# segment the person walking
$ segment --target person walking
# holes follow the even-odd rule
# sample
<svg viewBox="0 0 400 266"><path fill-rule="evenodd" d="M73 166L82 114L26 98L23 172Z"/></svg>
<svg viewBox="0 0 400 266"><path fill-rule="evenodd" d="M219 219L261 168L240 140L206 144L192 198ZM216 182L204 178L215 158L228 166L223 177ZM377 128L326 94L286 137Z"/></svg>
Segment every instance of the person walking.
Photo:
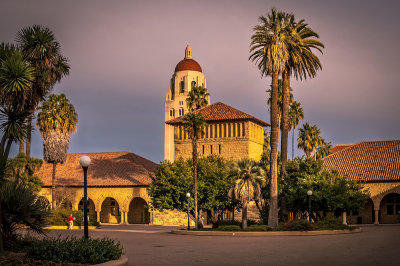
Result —
<svg viewBox="0 0 400 266"><path fill-rule="evenodd" d="M69 218L68 216L68 220L69 226L68 224L68 229L71 230L73 229L73 222L75 218L71 215L73 214L70 214Z"/></svg>

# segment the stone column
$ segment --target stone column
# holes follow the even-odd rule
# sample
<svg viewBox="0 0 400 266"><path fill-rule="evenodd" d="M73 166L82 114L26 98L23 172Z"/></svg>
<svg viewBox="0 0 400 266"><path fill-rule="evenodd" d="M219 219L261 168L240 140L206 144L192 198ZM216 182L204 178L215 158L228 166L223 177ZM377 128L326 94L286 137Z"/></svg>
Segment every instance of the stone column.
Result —
<svg viewBox="0 0 400 266"><path fill-rule="evenodd" d="M345 210L342 214L342 220L344 225L347 225L347 214Z"/></svg>
<svg viewBox="0 0 400 266"><path fill-rule="evenodd" d="M125 212L121 212L121 219L120 224L125 224Z"/></svg>
<svg viewBox="0 0 400 266"><path fill-rule="evenodd" d="M102 211L96 211L97 217L97 222L101 223L100 222L100 212Z"/></svg>
<svg viewBox="0 0 400 266"><path fill-rule="evenodd" d="M377 225L379 225L379 209L375 209L375 220L374 224Z"/></svg>
<svg viewBox="0 0 400 266"><path fill-rule="evenodd" d="M125 224L128 224L128 212L125 212L125 218L124 221L125 219Z"/></svg>

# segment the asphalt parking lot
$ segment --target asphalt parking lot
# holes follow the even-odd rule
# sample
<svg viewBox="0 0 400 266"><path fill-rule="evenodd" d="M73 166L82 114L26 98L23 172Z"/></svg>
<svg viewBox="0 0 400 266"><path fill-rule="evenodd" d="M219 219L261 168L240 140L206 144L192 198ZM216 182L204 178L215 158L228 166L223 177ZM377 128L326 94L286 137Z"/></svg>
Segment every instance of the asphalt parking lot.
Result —
<svg viewBox="0 0 400 266"><path fill-rule="evenodd" d="M98 238L106 236L121 242L124 247L130 265L325 265L400 265L400 225L381 225L377 226L369 225L362 226L362 233L337 235L303 236L244 237L220 236L195 236L170 234L170 230L176 227L169 227L138 225L102 225L101 229L89 230L90 237ZM48 230L50 236L83 236L83 230Z"/></svg>

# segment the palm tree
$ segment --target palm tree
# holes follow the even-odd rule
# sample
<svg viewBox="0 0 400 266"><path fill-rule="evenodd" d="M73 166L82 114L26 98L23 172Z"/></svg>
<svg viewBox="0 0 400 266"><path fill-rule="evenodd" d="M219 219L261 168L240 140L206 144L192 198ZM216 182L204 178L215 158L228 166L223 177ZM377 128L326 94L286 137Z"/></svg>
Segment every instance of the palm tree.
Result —
<svg viewBox="0 0 400 266"><path fill-rule="evenodd" d="M289 111L289 123L290 127L292 130L292 161L294 158L294 143L295 137L294 139L295 134L295 130L298 125L299 125L300 121L300 120L304 119L304 115L303 110L299 102L293 101L295 102L291 103Z"/></svg>
<svg viewBox="0 0 400 266"><path fill-rule="evenodd" d="M280 131L281 129L283 124L281 123L283 107L282 97L283 91L283 86L282 79L279 79L278 82L278 110L279 108L278 115L278 137L279 139ZM268 89L266 92L268 93L269 97L267 101L267 103L270 107L271 103L271 89ZM290 91L289 102L292 103L293 101L293 94L291 93L292 89L290 87Z"/></svg>
<svg viewBox="0 0 400 266"><path fill-rule="evenodd" d="M299 128L298 147L299 148L303 149L308 159L314 152L315 152L317 148L321 143L322 138L320 136L320 129L315 125L311 126L307 123L305 123L304 125L303 123L303 128Z"/></svg>
<svg viewBox="0 0 400 266"><path fill-rule="evenodd" d="M40 103L51 90L55 83L59 82L61 78L69 74L70 67L66 58L61 55L60 46L53 33L48 27L37 25L25 28L18 32L16 40L25 57L35 69L36 75L30 100L27 104L31 114L28 119L28 130L26 138L26 155L28 159L30 157L31 135L33 115L37 109Z"/></svg>
<svg viewBox="0 0 400 266"><path fill-rule="evenodd" d="M21 139L26 132L25 121L27 117L27 114L23 108L26 100L29 97L33 80L33 70L28 63L23 59L21 54L15 46L1 42L0 47L0 131L2 131L2 136L0 140L0 184L4 181L6 163L7 161L12 142ZM0 252L3 252L3 244L2 237L0 237ZM0 194L0 208L2 203L1 192ZM2 227L1 217L0 219L0 227ZM2 216L1 207L0 209L0 217Z"/></svg>
<svg viewBox="0 0 400 266"><path fill-rule="evenodd" d="M270 164L270 203L268 224L272 229L276 229L278 225L278 194L277 179L278 171L277 167L278 145L278 80L279 77L285 69L289 57L289 53L285 42L287 31L285 30L284 19L281 12L277 12L274 7L266 17L260 15L259 20L260 24L253 28L254 33L251 38L250 51L251 54L249 60L255 62L262 76L272 76L270 113L271 129L271 134L270 143L271 147Z"/></svg>
<svg viewBox="0 0 400 266"><path fill-rule="evenodd" d="M321 140L316 152L315 157L319 159L321 159L331 154L332 145L331 142L326 142L325 139L321 138Z"/></svg>
<svg viewBox="0 0 400 266"><path fill-rule="evenodd" d="M54 210L56 206L55 197L55 189L56 167L57 163L64 163L67 157L67 153L69 146L70 134L76 131L76 127L78 120L78 116L73 105L68 100L64 94L57 95L53 94L49 96L48 101L45 101L40 109L41 111L38 116L37 127L38 125L43 139L44 157L45 161L53 164L52 183L52 207Z"/></svg>
<svg viewBox="0 0 400 266"><path fill-rule="evenodd" d="M292 72L296 78L305 79L308 77L312 78L315 77L317 70L321 69L321 64L319 58L313 53L312 49L315 49L322 53L321 48L324 48L324 45L316 39L320 36L315 32L302 20L296 22L293 14L285 14L286 28L288 30L286 42L287 48L289 52L289 58L287 62L285 70L282 74L283 83L282 104L282 125L281 148L282 175L286 176L286 165L288 154L288 143L289 121L290 93L290 78Z"/></svg>
<svg viewBox="0 0 400 266"><path fill-rule="evenodd" d="M206 89L202 87L194 87L189 93L186 101L189 111L189 113L183 118L184 122L184 128L188 133L189 136L192 141L192 157L193 167L194 189L194 196L195 228L198 229L198 211L197 170L197 142L203 131L203 128L207 125L201 113L197 113L193 112L199 109L208 105L207 97L209 95Z"/></svg>
<svg viewBox="0 0 400 266"><path fill-rule="evenodd" d="M242 229L247 229L247 210L248 202L253 199L258 200L262 197L261 192L261 187L265 184L264 171L255 161L244 158L236 163L234 168L232 170L232 174L236 179L236 181L232 188L233 195L234 193L235 198L241 200L243 206L242 213Z"/></svg>

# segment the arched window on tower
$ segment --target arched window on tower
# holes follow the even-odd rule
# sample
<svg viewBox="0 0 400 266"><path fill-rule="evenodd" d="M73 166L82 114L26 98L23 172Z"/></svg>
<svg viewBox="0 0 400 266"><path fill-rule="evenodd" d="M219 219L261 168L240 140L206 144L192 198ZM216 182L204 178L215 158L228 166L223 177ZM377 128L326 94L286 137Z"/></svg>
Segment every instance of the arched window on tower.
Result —
<svg viewBox="0 0 400 266"><path fill-rule="evenodd" d="M181 108L179 110L179 116L183 116L184 114L184 110L185 109Z"/></svg>
<svg viewBox="0 0 400 266"><path fill-rule="evenodd" d="M196 85L196 82L194 81L191 82L191 86L192 90Z"/></svg>
<svg viewBox="0 0 400 266"><path fill-rule="evenodd" d="M180 93L184 93L185 92L184 85L184 81L181 81L180 84Z"/></svg>
<svg viewBox="0 0 400 266"><path fill-rule="evenodd" d="M171 109L170 110L170 117L175 117L175 112L173 108Z"/></svg>

